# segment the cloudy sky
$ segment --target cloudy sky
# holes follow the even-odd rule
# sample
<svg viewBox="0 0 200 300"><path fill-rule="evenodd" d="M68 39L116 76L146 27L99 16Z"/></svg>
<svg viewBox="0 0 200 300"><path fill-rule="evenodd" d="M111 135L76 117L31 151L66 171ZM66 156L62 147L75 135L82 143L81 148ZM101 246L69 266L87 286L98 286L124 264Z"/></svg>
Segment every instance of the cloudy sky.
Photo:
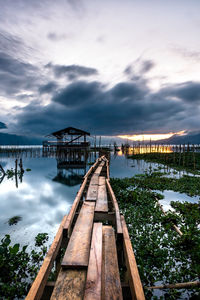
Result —
<svg viewBox="0 0 200 300"><path fill-rule="evenodd" d="M0 124L1 132L12 133L31 136L44 135L64 127L73 126L89 131L93 134L102 135L147 134L154 133L158 134L182 131L198 131L200 127L200 37L199 33L200 23L200 0L194 0L87 0L6 0L0 0Z"/></svg>

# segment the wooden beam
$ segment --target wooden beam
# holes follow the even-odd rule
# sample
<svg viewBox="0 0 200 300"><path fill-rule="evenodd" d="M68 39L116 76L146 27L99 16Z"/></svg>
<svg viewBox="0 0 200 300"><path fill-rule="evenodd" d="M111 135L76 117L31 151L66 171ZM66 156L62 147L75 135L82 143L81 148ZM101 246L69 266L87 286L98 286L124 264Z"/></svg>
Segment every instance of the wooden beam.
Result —
<svg viewBox="0 0 200 300"><path fill-rule="evenodd" d="M93 174L91 178L87 193L86 198L87 201L95 201L97 200L98 190L99 184L98 186L99 176L98 174Z"/></svg>
<svg viewBox="0 0 200 300"><path fill-rule="evenodd" d="M99 163L99 159L96 160L96 161L90 168L85 175L84 178L88 177L92 172L95 168L98 163Z"/></svg>
<svg viewBox="0 0 200 300"><path fill-rule="evenodd" d="M85 285L86 275L86 270L75 270L70 269L66 270L61 270L57 279L56 284L51 297L51 300L69 300L67 299L82 300L83 298Z"/></svg>
<svg viewBox="0 0 200 300"><path fill-rule="evenodd" d="M105 177L101 176L99 176L99 183L97 199L96 203L95 212L108 212L108 201L107 197L106 184Z"/></svg>
<svg viewBox="0 0 200 300"><path fill-rule="evenodd" d="M123 216L121 216L122 225L123 231L123 242L124 252L127 270L128 272L128 280L131 290L132 298L135 300L144 300L145 298L142 285L139 274L135 257L129 235L125 220Z"/></svg>
<svg viewBox="0 0 200 300"><path fill-rule="evenodd" d="M53 266L54 261L57 255L60 248L63 237L63 228L67 218L67 216L64 216L57 233L53 242L46 256L37 276L32 285L26 298L26 300L38 300L40 299L42 295L50 273Z"/></svg>
<svg viewBox="0 0 200 300"><path fill-rule="evenodd" d="M108 192L109 194L114 207L116 216L116 222L117 234L120 236L122 236L122 228L120 214L119 208L116 198L109 181L107 178L106 181Z"/></svg>
<svg viewBox="0 0 200 300"><path fill-rule="evenodd" d="M156 286L145 287L145 289L150 289L148 290L155 289L182 289L196 287L200 287L200 281L195 281L193 282L178 283L172 284L168 284L164 285Z"/></svg>
<svg viewBox="0 0 200 300"><path fill-rule="evenodd" d="M106 167L107 179L110 180L109 169L109 163L107 159L106 162Z"/></svg>
<svg viewBox="0 0 200 300"><path fill-rule="evenodd" d="M103 226L103 254L102 275L102 300L108 300L112 299L121 300L123 299L119 272L117 256L116 244L114 231L112 227L113 226Z"/></svg>
<svg viewBox="0 0 200 300"><path fill-rule="evenodd" d="M101 300L101 285L102 253L102 223L94 223L93 229L92 240L91 245L89 262L87 276L85 291L84 300Z"/></svg>
<svg viewBox="0 0 200 300"><path fill-rule="evenodd" d="M85 201L82 206L81 210L75 225L70 239L61 265L62 265L63 268L83 268L88 266L90 246L92 229L94 214L94 208L95 204L96 203L92 202Z"/></svg>
<svg viewBox="0 0 200 300"><path fill-rule="evenodd" d="M87 177L86 177L83 182L76 196L72 206L65 223L64 228L64 235L65 235L69 236L71 233L71 228L74 217L75 214L79 203L86 185L87 181Z"/></svg>
<svg viewBox="0 0 200 300"><path fill-rule="evenodd" d="M93 164L85 175L84 178L88 177L88 176L92 173L93 169L94 171L99 162L101 162L101 160L105 157L103 156L99 158L98 158L94 164Z"/></svg>

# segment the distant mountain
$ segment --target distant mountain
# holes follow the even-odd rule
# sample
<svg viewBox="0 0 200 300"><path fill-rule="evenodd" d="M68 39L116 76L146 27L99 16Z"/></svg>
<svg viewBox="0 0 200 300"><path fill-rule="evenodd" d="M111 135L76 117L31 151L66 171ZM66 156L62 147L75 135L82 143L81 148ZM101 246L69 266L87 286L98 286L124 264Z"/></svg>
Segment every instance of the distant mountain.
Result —
<svg viewBox="0 0 200 300"><path fill-rule="evenodd" d="M43 139L39 138L29 137L25 136L21 136L12 134L4 133L0 133L0 146L3 145L41 145Z"/></svg>
<svg viewBox="0 0 200 300"><path fill-rule="evenodd" d="M0 146L3 145L41 145L43 140L46 139L42 137L40 138L23 136L5 133L0 133ZM157 141L156 142L152 141L152 144L187 144L188 142L191 144L200 144L200 133L195 134L189 133L191 134L183 135L184 136L175 135L172 137L168 139L164 139ZM127 141L131 146L134 142L136 144L139 142L135 142L117 137L113 136L109 136L107 137L105 136L101 138L101 145L109 145L109 144L113 146L114 142L116 142L119 146L123 143L124 145ZM99 145L99 141L100 137L98 136L97 135L96 143L97 147ZM91 145L93 145L95 140L91 139L90 138ZM149 144L149 140L147 143Z"/></svg>
<svg viewBox="0 0 200 300"><path fill-rule="evenodd" d="M192 144L200 144L200 133L196 134L190 134L179 136L181 135L175 135L172 137L168 139L162 140L156 142L158 145L158 143L167 144L185 144L189 143Z"/></svg>

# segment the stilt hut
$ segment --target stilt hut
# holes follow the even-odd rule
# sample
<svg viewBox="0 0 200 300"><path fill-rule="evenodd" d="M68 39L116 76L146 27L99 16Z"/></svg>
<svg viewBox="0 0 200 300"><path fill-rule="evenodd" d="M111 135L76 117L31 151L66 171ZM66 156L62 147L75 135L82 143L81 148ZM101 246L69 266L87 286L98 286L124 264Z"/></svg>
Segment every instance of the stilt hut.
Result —
<svg viewBox="0 0 200 300"><path fill-rule="evenodd" d="M75 148L88 149L90 145L90 144L87 140L87 136L90 136L90 133L87 132L73 127L68 127L63 129L56 131L52 133L47 136L48 137L56 138L56 140L46 141L43 142L43 147L58 148Z"/></svg>
<svg viewBox="0 0 200 300"><path fill-rule="evenodd" d="M67 127L67 128L56 131L47 136L53 138L53 140L43 141L43 156L55 156L57 160L57 165L58 169L63 167L67 169L68 168L86 168L86 166L88 155L90 144L87 140L87 136L90 136L90 133L73 127Z"/></svg>

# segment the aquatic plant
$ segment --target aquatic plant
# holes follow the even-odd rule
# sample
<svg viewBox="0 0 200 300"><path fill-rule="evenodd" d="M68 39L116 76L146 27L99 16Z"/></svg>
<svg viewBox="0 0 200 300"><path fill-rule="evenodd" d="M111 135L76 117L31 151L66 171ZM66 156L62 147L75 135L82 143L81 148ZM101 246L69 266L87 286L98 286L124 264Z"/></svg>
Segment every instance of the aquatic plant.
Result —
<svg viewBox="0 0 200 300"><path fill-rule="evenodd" d="M22 220L22 217L20 216L14 216L8 220L8 221L9 226L15 225L20 221Z"/></svg>
<svg viewBox="0 0 200 300"><path fill-rule="evenodd" d="M197 174L199 174L200 168L200 153L196 152L185 152L179 153L181 152L165 153L154 152L152 153L146 153L140 154L128 155L127 158L136 159L143 159L149 162L151 162L160 163L174 168L178 170L185 170L192 173Z"/></svg>
<svg viewBox="0 0 200 300"><path fill-rule="evenodd" d="M6 235L1 241L0 248L0 291L1 299L17 299L24 298L27 294L31 283L35 278L37 274L45 255L47 251L47 248L44 243L48 240L47 233L41 233L36 236L35 241L35 249L31 250L31 252L27 252L27 245L21 247L19 243L17 243L12 246L10 235Z"/></svg>
<svg viewBox="0 0 200 300"><path fill-rule="evenodd" d="M137 262L141 279L144 286L150 286L157 285L159 281L164 284L193 281L198 280L200 273L200 231L199 227L200 221L200 213L198 204L192 204L175 202L171 204L176 211L169 211L165 217L157 204L158 199L164 198L161 194L152 192L150 189L163 190L169 189L196 195L200 194L199 184L196 177L189 178L185 177L178 179L167 178L158 172L147 172L146 174L142 174L131 178L117 179L111 179L111 183L119 204L120 209L125 217ZM168 290L162 291L163 299L182 299L181 297L188 299L191 297L200 297L199 291L195 289L187 290L182 290ZM162 299L156 297L152 290L145 290L147 299ZM183 233L181 238L173 229L172 222L176 224Z"/></svg>

